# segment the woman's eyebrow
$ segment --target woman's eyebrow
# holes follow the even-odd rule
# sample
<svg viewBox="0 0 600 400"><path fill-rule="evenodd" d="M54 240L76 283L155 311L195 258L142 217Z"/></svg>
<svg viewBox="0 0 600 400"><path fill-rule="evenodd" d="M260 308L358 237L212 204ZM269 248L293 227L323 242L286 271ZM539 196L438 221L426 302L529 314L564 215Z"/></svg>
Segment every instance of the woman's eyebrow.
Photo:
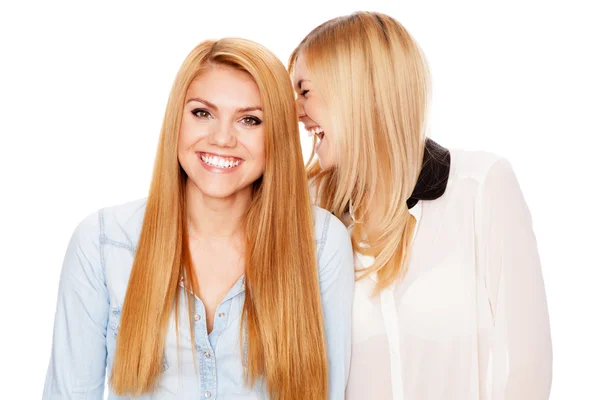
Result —
<svg viewBox="0 0 600 400"><path fill-rule="evenodd" d="M202 103L215 110L219 110L218 106L209 101L206 100L198 97L194 97L189 99L188 99L186 103L190 103L190 102L194 101ZM262 112L263 110L261 106L253 106L249 107L238 108L235 113L241 113L255 111L260 111Z"/></svg>
<svg viewBox="0 0 600 400"><path fill-rule="evenodd" d="M194 101L203 103L209 107L214 109L218 109L218 107L214 104L208 101L198 97L192 97L186 101L186 104L191 102Z"/></svg>
<svg viewBox="0 0 600 400"><path fill-rule="evenodd" d="M263 111L262 107L258 106L255 106L251 107L241 108L236 111L239 113L241 113L255 111Z"/></svg>

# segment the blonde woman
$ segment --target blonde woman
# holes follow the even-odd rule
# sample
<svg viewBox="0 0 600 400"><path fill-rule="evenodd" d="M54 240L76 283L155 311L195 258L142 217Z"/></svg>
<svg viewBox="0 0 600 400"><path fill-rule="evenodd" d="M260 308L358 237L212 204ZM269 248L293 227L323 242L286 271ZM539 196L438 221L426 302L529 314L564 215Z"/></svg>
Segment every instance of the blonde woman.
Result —
<svg viewBox="0 0 600 400"><path fill-rule="evenodd" d="M351 241L343 224L328 212L311 206L302 157L293 89L284 65L270 52L256 43L240 39L201 42L186 58L173 84L164 120L148 199L106 208L87 217L76 230L67 249L59 289L52 353L43 399L102 399L106 375L109 383L108 398L165 399L342 399L348 373L353 283Z"/></svg>
<svg viewBox="0 0 600 400"><path fill-rule="evenodd" d="M316 138L315 155L308 169L318 204L346 221L354 245L357 279L353 307L352 359L346 399L411 400L548 399L551 382L551 343L545 292L530 215L511 166L505 159L485 152L450 151L425 136L429 85L426 63L415 41L397 21L385 14L360 12L325 22L306 37L291 56L290 67L297 93L300 120Z"/></svg>

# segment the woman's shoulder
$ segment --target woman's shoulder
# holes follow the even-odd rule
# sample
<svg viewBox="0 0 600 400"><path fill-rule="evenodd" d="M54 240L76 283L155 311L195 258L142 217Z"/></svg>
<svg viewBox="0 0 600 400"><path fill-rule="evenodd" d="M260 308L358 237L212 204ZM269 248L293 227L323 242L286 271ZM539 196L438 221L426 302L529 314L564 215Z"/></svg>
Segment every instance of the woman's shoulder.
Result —
<svg viewBox="0 0 600 400"><path fill-rule="evenodd" d="M317 241L321 241L331 234L336 235L348 236L349 235L346 227L339 218L335 216L329 211L323 208L313 205L312 208L315 231L315 238Z"/></svg>
<svg viewBox="0 0 600 400"><path fill-rule="evenodd" d="M484 183L491 170L497 167L510 166L509 162L506 158L494 153L484 151L480 151L457 149L450 149L451 159L451 163L450 178L461 178L472 179L481 184Z"/></svg>
<svg viewBox="0 0 600 400"><path fill-rule="evenodd" d="M449 191L447 199L458 197L472 197L477 202L483 201L492 195L500 200L521 192L518 180L512 165L508 159L497 154L483 151L451 150L451 167L448 185Z"/></svg>
<svg viewBox="0 0 600 400"><path fill-rule="evenodd" d="M86 216L78 225L74 235L80 237L97 238L97 240L104 243L108 242L126 247L135 248L141 228L146 204L146 198L128 202L99 209Z"/></svg>
<svg viewBox="0 0 600 400"><path fill-rule="evenodd" d="M143 198L137 200L104 208L99 211L101 219L103 223L103 235L108 240L126 245L135 248L140 234L146 206L147 198Z"/></svg>
<svg viewBox="0 0 600 400"><path fill-rule="evenodd" d="M346 250L351 251L352 247L348 230L341 220L325 209L313 205L312 207L314 222L314 226L315 240L317 248L317 256L320 261L329 258L331 254Z"/></svg>

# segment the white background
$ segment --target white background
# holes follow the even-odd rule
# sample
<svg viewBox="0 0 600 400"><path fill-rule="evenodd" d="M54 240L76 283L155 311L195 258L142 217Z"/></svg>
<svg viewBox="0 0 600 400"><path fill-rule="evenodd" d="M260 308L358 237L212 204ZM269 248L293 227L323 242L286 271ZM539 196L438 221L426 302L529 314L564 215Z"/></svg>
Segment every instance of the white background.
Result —
<svg viewBox="0 0 600 400"><path fill-rule="evenodd" d="M432 137L445 146L491 151L507 157L514 166L534 218L549 302L554 351L554 379L551 399L599 399L600 319L599 277L600 220L598 211L600 110L600 26L594 1L505 1L495 4L483 1L345 1L342 5L323 0L315 2L212 1L145 3L99 1L2 3L0 7L0 289L2 308L0 398L40 399L49 357L58 280L65 248L76 223L96 209L146 196L158 137L169 89L182 60L197 43L208 38L238 36L256 40L274 51L285 62L296 44L314 27L332 17L363 9L386 12L401 21L417 39L429 60L434 82Z"/></svg>

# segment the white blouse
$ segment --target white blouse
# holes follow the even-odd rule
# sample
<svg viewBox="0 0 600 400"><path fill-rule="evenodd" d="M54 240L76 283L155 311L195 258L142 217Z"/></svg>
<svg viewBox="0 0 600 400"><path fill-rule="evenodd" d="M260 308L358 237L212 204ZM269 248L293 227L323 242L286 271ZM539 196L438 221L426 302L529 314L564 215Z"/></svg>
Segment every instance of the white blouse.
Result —
<svg viewBox="0 0 600 400"><path fill-rule="evenodd" d="M540 263L530 215L516 178L509 163L501 158L484 152L451 151L450 175L445 193L435 201L419 201L411 210L417 221L406 278L372 297L375 275L356 282L353 311L352 352L350 374L346 392L346 400L533 400L549 398L552 372L552 354L548 312ZM373 259L356 253L355 259L358 269L372 265Z"/></svg>

